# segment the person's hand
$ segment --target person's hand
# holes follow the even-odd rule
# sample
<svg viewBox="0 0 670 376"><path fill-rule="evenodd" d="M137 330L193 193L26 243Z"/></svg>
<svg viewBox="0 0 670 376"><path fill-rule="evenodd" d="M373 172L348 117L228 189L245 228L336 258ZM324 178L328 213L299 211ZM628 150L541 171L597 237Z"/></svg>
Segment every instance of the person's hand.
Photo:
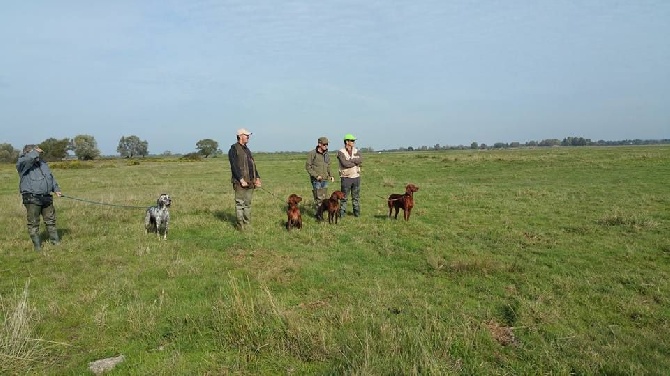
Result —
<svg viewBox="0 0 670 376"><path fill-rule="evenodd" d="M245 188L249 186L248 182L243 178L241 179L240 180L240 185Z"/></svg>
<svg viewBox="0 0 670 376"><path fill-rule="evenodd" d="M323 180L322 175L321 177L320 175L316 177L316 180L320 182L321 181Z"/></svg>
<svg viewBox="0 0 670 376"><path fill-rule="evenodd" d="M60 192L55 192L56 196L61 197L62 197L62 193Z"/></svg>
<svg viewBox="0 0 670 376"><path fill-rule="evenodd" d="M334 182L335 178L332 176L329 178L330 182Z"/></svg>
<svg viewBox="0 0 670 376"><path fill-rule="evenodd" d="M256 178L254 183L255 187L261 187L261 182L260 178Z"/></svg>
<svg viewBox="0 0 670 376"><path fill-rule="evenodd" d="M34 150L38 152L38 153L42 153L44 151L40 148L38 147L37 146Z"/></svg>

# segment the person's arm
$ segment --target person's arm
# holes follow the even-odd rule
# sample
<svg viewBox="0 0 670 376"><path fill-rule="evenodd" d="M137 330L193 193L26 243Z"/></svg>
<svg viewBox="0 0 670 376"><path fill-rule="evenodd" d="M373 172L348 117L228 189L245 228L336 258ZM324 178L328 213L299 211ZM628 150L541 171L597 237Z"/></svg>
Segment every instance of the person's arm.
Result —
<svg viewBox="0 0 670 376"><path fill-rule="evenodd" d="M356 154L357 158L354 161L355 164L360 167L362 165L363 159L362 155L361 155L359 150L358 149Z"/></svg>
<svg viewBox="0 0 670 376"><path fill-rule="evenodd" d="M307 160L305 164L305 168L308 173L310 177L316 179L318 175L316 173L314 169L314 165L313 160L314 162L314 155L312 152L308 152Z"/></svg>
<svg viewBox="0 0 670 376"><path fill-rule="evenodd" d="M327 153L324 153L324 162L326 163L327 179L331 181L331 182L334 181L334 178L331 172L330 159L329 155Z"/></svg>
<svg viewBox="0 0 670 376"><path fill-rule="evenodd" d="M233 178L234 179L241 182L242 179L243 181L243 176L240 168L237 164L237 154L236 149L233 144L230 149L228 153L229 162L230 162L231 171Z"/></svg>
<svg viewBox="0 0 670 376"><path fill-rule="evenodd" d="M59 197L63 196L62 195L61 189L54 176L52 175L51 174L53 181L53 192Z"/></svg>
<svg viewBox="0 0 670 376"><path fill-rule="evenodd" d="M24 154L19 157L16 165L17 171L21 177L38 161L39 157L39 153L37 150L33 150Z"/></svg>
<svg viewBox="0 0 670 376"><path fill-rule="evenodd" d="M352 160L348 160L343 152L339 151L338 152L338 160L341 167L346 168L350 168L356 166L356 165Z"/></svg>
<svg viewBox="0 0 670 376"><path fill-rule="evenodd" d="M52 191L59 197L63 196L62 195L60 187L57 181L50 170L49 168L49 173L52 183L52 187L53 185Z"/></svg>
<svg viewBox="0 0 670 376"><path fill-rule="evenodd" d="M252 157L253 163L253 168L255 173L255 177L256 177L253 183L254 183L254 187L261 187L262 184L261 181L260 175L257 169L256 163L255 162Z"/></svg>

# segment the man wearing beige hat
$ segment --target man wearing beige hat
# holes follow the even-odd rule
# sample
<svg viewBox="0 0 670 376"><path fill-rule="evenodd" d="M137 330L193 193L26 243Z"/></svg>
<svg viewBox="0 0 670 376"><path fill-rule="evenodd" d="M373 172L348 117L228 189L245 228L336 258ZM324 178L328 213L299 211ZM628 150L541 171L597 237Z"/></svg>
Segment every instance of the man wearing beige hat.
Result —
<svg viewBox="0 0 670 376"><path fill-rule="evenodd" d="M331 173L330 164L330 158L328 154L328 146L329 140L325 137L319 137L318 139L316 148L310 151L308 154L305 168L310 177L315 205L315 211L316 213L322 201L328 197L327 186L328 188L328 181L333 182L334 178Z"/></svg>
<svg viewBox="0 0 670 376"><path fill-rule="evenodd" d="M253 191L256 187L261 187L261 181L251 152L247 146L250 137L252 133L242 128L237 130L237 142L232 145L228 153L232 176L231 181L233 185L235 204L235 210L237 221L237 228L242 230L250 224L251 214L251 206Z"/></svg>

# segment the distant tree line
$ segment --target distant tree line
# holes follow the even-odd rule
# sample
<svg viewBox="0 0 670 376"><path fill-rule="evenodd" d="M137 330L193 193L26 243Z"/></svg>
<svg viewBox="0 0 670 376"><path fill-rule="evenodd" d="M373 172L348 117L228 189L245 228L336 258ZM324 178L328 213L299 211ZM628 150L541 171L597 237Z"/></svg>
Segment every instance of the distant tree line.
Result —
<svg viewBox="0 0 670 376"><path fill-rule="evenodd" d="M69 151L73 151L76 157L81 160L92 160L97 158L101 155L93 136L87 135L78 135L72 139L66 138L63 139L49 138L38 144L43 151L41 156L48 161L61 160L67 158ZM0 161L5 162L16 162L20 153L20 149L15 148L10 144L4 143L0 145Z"/></svg>
<svg viewBox="0 0 670 376"><path fill-rule="evenodd" d="M567 137L562 140L558 139L544 139L540 141L529 141L525 143L515 142L505 143L501 142L497 142L492 145L488 145L484 143L473 142L468 146L464 145L448 146L441 146L439 143L432 146L423 145L415 148L411 146L384 150L387 151L403 151L426 150L465 150L469 149L474 150L502 149L528 147L543 147L566 146L611 146L634 145L643 145L670 144L670 139L651 140L635 139L629 139L617 141L611 141L599 140L594 142L590 139L581 137Z"/></svg>
<svg viewBox="0 0 670 376"><path fill-rule="evenodd" d="M43 150L42 157L48 161L55 161L67 159L71 157L69 153L71 151L78 160L94 160L99 158L101 154L94 137L90 135L78 135L71 139L69 138L58 139L54 138L48 138L37 145ZM116 150L120 157L124 158L145 157L149 155L149 143L145 140L141 140L137 135L121 136ZM191 154L207 158L211 156L216 156L223 153L218 147L218 142L211 139L201 139L196 144L196 152ZM20 149L14 148L10 143L2 143L0 146L0 162L16 162L20 153ZM171 151L165 151L162 155L167 156L172 155Z"/></svg>
<svg viewBox="0 0 670 376"><path fill-rule="evenodd" d="M484 143L473 142L469 145L445 146L438 144L415 147L411 146L394 149L385 149L384 151L444 150L479 150L533 147L578 146L603 146L636 145L670 144L670 139L651 140L635 139L629 139L617 141L611 141L599 140L594 142L590 139L581 137L567 137L561 140L557 139L544 139L540 141L529 141L524 143L516 142L505 143L497 142L492 145L488 145ZM94 160L99 158L101 154L94 137L90 135L78 135L71 139L67 138L61 139L49 138L38 144L43 151L42 156L48 161L55 161L70 158L69 152L73 152L77 160ZM145 157L149 155L149 143L145 140L141 140L137 135L121 136L117 148L117 152L120 157L126 158ZM196 151L186 155L194 157L214 157L224 154L219 148L218 142L212 139L203 139L196 142ZM1 143L0 148L0 162L6 162L15 163L20 153L20 149L14 148L10 143ZM374 152L373 147L361 147L361 152ZM172 156L171 151L165 151L160 155L167 156ZM295 153L291 151L283 151L277 153Z"/></svg>

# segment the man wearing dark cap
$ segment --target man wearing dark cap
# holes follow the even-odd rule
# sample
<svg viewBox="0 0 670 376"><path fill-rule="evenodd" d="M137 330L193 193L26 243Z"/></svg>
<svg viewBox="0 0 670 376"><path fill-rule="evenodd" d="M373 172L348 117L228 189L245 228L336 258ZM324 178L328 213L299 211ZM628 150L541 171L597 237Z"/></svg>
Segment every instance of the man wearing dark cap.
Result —
<svg viewBox="0 0 670 376"><path fill-rule="evenodd" d="M232 145L228 153L232 176L231 181L233 185L235 204L235 210L237 221L237 228L243 230L246 226L250 224L251 212L251 205L254 188L261 187L261 181L251 151L248 149L247 144L252 133L243 128L237 131L237 142Z"/></svg>
<svg viewBox="0 0 670 376"><path fill-rule="evenodd" d="M315 204L315 211L317 210L323 200L328 197L327 187L329 182L335 181L330 169L330 159L328 153L328 146L329 140L325 137L319 137L318 139L316 148L312 150L308 153L305 169L309 175Z"/></svg>

